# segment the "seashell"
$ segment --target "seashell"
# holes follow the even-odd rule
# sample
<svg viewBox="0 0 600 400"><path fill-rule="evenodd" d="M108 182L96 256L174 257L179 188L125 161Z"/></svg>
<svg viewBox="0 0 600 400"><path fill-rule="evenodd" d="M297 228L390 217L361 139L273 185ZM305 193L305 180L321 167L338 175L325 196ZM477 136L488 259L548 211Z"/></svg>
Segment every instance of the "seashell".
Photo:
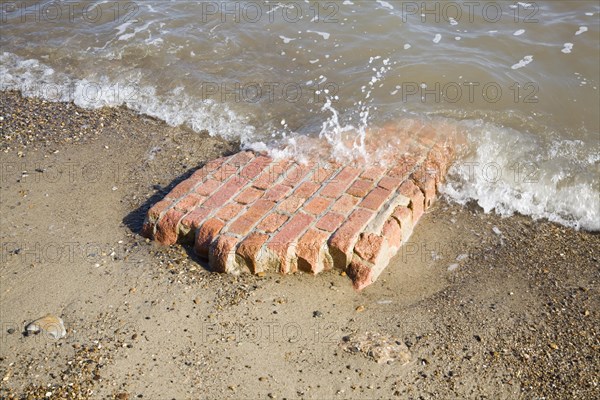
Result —
<svg viewBox="0 0 600 400"><path fill-rule="evenodd" d="M54 339L57 340L65 336L66 336L66 330L62 319L53 315L49 314L45 316L34 321L27 325L26 329L27 335L37 334L38 333L43 332Z"/></svg>

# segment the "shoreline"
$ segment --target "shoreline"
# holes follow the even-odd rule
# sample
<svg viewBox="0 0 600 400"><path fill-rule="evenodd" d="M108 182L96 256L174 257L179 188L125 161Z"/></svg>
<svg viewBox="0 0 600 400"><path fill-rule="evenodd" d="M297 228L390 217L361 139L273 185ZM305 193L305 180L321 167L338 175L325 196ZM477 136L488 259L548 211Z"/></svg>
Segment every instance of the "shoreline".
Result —
<svg viewBox="0 0 600 400"><path fill-rule="evenodd" d="M484 212L472 203L464 207L441 200L420 221L409 242L374 284L361 293L353 292L348 278L332 272L314 277L306 274L233 277L211 273L183 246L160 247L143 239L138 234L145 211L179 181L208 160L236 151L236 144L166 124L123 108L83 110L71 104L24 98L15 92L0 92L3 133L0 155L3 164L1 212L3 216L0 308L2 323L0 361L1 395L7 399L34 396L96 398L198 398L366 398L470 397L518 398L592 398L600 393L597 378L600 374L599 289L600 235L518 215L506 218ZM412 356L408 365L380 365L363 354L343 351L343 337L367 331L389 335L405 343ZM23 324L47 313L55 313L65 320L67 337L58 341L20 335Z"/></svg>

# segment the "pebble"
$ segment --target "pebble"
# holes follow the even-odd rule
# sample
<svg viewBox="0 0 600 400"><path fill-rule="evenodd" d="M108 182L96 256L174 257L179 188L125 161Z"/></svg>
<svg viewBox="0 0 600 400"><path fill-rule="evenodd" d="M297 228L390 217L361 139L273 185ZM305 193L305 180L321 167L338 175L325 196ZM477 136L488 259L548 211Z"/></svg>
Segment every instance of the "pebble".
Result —
<svg viewBox="0 0 600 400"><path fill-rule="evenodd" d="M49 314L45 316L34 321L27 325L26 330L28 335L36 334L43 331L50 336L57 340L66 336L66 330L62 319L53 315Z"/></svg>

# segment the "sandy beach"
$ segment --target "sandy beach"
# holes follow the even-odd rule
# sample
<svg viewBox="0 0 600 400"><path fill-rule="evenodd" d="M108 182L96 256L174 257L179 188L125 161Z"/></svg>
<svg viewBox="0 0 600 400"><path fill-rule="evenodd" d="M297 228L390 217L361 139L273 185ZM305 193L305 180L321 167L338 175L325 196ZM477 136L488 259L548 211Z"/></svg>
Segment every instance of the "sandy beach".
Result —
<svg viewBox="0 0 600 400"><path fill-rule="evenodd" d="M361 398L442 399L591 399L600 397L600 235L518 215L507 218L485 213L475 205L459 206L441 198L422 219L410 240L375 283L360 293L352 289L349 278L333 271L316 276L299 273L293 276L227 276L206 271L206 263L185 246L162 247L138 235L148 208L207 161L238 151L239 145L140 115L124 108L81 109L70 103L52 103L20 96L17 92L0 92L1 223L0 304L0 398L13 399L113 398L120 399L274 398L339 399ZM370 352L348 349L349 339L369 333L386 336L408 348L409 362L378 363ZM24 336L26 324L49 313L63 318L67 332L66 338L54 340L44 335Z"/></svg>

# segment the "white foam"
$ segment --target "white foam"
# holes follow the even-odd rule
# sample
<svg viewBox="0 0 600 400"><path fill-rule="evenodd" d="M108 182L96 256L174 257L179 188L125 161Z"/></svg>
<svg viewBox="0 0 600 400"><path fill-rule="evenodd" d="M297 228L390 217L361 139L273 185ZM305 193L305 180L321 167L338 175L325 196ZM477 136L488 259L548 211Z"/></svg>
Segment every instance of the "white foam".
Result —
<svg viewBox="0 0 600 400"><path fill-rule="evenodd" d="M556 140L547 146L541 137L476 121L462 123L471 146L450 169L447 183L441 187L443 193L451 199L461 204L474 200L486 213L491 211L507 216L517 213L530 216L535 219L544 218L573 228L600 231L600 168L597 155L598 149L579 141Z"/></svg>
<svg viewBox="0 0 600 400"><path fill-rule="evenodd" d="M442 38L442 35L440 34L436 34L433 40L432 39L433 43L437 43L436 44L440 42Z"/></svg>
<svg viewBox="0 0 600 400"><path fill-rule="evenodd" d="M512 34L515 36L519 36L523 34L524 32L525 34L525 30L523 29L521 29L516 31Z"/></svg>
<svg viewBox="0 0 600 400"><path fill-rule="evenodd" d="M387 8L393 10L394 8L389 2L381 0L377 0L377 3L381 5L382 7Z"/></svg>
<svg viewBox="0 0 600 400"><path fill-rule="evenodd" d="M564 46L561 52L567 54L571 53L571 52L573 48L573 43L564 43Z"/></svg>
<svg viewBox="0 0 600 400"><path fill-rule="evenodd" d="M517 63L511 66L511 69L516 70L524 67L533 61L533 56L531 55L527 55Z"/></svg>
<svg viewBox="0 0 600 400"><path fill-rule="evenodd" d="M583 33L588 31L588 27L584 26L580 26L578 30L578 31L575 32L575 35L579 35Z"/></svg>

